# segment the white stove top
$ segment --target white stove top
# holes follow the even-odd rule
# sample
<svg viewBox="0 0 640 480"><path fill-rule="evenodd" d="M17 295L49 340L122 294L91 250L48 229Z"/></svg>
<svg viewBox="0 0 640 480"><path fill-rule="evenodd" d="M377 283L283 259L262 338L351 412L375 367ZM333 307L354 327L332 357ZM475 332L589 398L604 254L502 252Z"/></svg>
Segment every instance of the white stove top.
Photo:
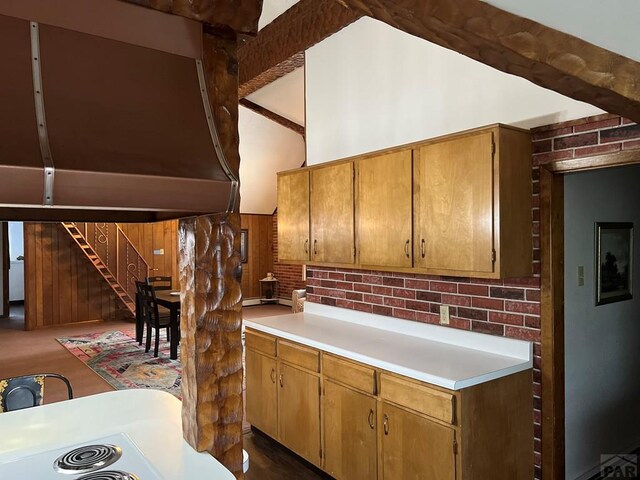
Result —
<svg viewBox="0 0 640 480"><path fill-rule="evenodd" d="M43 480L162 480L162 478L130 438L124 432L119 434L98 438L82 443L44 451L27 456L16 460L0 463L0 478L25 478Z"/></svg>

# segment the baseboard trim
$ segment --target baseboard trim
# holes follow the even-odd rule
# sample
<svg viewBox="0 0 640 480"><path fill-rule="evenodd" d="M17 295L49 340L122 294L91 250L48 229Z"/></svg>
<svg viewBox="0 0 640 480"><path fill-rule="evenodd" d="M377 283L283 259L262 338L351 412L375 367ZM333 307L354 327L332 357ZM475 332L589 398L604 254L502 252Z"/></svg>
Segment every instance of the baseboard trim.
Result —
<svg viewBox="0 0 640 480"><path fill-rule="evenodd" d="M247 299L243 300L242 306L251 306L258 305L260 304L260 300L259 298L255 298L253 299Z"/></svg>
<svg viewBox="0 0 640 480"><path fill-rule="evenodd" d="M291 300L280 298L278 303L281 305L290 306L294 305L293 304L293 302Z"/></svg>

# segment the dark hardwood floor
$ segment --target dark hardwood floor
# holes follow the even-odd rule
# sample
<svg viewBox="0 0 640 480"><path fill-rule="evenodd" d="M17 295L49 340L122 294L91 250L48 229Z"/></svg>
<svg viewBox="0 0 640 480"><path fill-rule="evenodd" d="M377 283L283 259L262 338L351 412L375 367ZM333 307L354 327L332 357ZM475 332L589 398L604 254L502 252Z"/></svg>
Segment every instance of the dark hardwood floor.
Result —
<svg viewBox="0 0 640 480"><path fill-rule="evenodd" d="M333 478L320 471L273 440L261 433L252 431L244 435L244 449L248 452L250 460L250 469L245 475L245 480L316 480Z"/></svg>

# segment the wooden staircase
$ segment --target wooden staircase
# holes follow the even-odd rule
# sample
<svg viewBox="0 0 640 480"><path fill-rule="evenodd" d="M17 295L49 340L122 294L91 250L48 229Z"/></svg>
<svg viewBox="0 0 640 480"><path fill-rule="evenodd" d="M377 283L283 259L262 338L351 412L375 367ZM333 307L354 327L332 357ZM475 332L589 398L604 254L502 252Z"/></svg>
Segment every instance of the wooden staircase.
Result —
<svg viewBox="0 0 640 480"><path fill-rule="evenodd" d="M92 245L87 236L87 224L82 224L84 229L76 223L68 222L62 222L62 226L78 246L122 303L131 314L135 315L135 281L143 281L148 275L148 265L119 226L115 224L95 224L96 229L100 225L107 231L106 235L102 229L99 238L100 244L108 245L109 241L115 242L116 256L115 263L109 260L109 248L106 249L106 259L101 257L97 250L97 246ZM116 232L112 234L108 233L107 225L112 226L110 230ZM121 273L121 257L124 261L124 269Z"/></svg>

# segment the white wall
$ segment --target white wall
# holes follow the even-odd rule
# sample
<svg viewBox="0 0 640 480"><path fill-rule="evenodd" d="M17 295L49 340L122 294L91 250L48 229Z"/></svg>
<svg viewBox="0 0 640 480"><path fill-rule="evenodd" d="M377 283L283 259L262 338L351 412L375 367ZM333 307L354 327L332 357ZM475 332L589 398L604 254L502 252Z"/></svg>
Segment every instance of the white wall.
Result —
<svg viewBox="0 0 640 480"><path fill-rule="evenodd" d="M22 222L8 222L9 246L9 254L11 267L9 273L9 284L10 301L24 301L24 260L16 260L20 256L24 256L24 235Z"/></svg>
<svg viewBox="0 0 640 480"><path fill-rule="evenodd" d="M640 3L636 0L561 0L537 0L533 1L511 0L485 0L486 2L502 9L533 20L548 26L584 39L594 44L636 60L640 61L640 30L638 26L640 22Z"/></svg>
<svg viewBox="0 0 640 480"><path fill-rule="evenodd" d="M306 56L307 161L309 165L499 122L521 126L528 128L601 113L597 108L568 98L537 86L523 79L500 72L461 55L412 36L369 18L363 18L308 50Z"/></svg>
<svg viewBox="0 0 640 480"><path fill-rule="evenodd" d="M276 196L277 172L297 168L303 164L305 159L305 145L301 135L241 106L239 110L240 155L241 159L240 166L241 197L240 212L248 214L273 214L277 201Z"/></svg>
<svg viewBox="0 0 640 480"><path fill-rule="evenodd" d="M640 446L640 318L640 195L640 166L628 167L567 175L565 179L565 377L566 399L566 478L572 480L599 464L600 454L625 453L627 448ZM595 307L595 241L594 224L599 221L634 222L636 233L633 273L635 277L632 300ZM577 266L585 266L585 285L580 288L577 284Z"/></svg>

